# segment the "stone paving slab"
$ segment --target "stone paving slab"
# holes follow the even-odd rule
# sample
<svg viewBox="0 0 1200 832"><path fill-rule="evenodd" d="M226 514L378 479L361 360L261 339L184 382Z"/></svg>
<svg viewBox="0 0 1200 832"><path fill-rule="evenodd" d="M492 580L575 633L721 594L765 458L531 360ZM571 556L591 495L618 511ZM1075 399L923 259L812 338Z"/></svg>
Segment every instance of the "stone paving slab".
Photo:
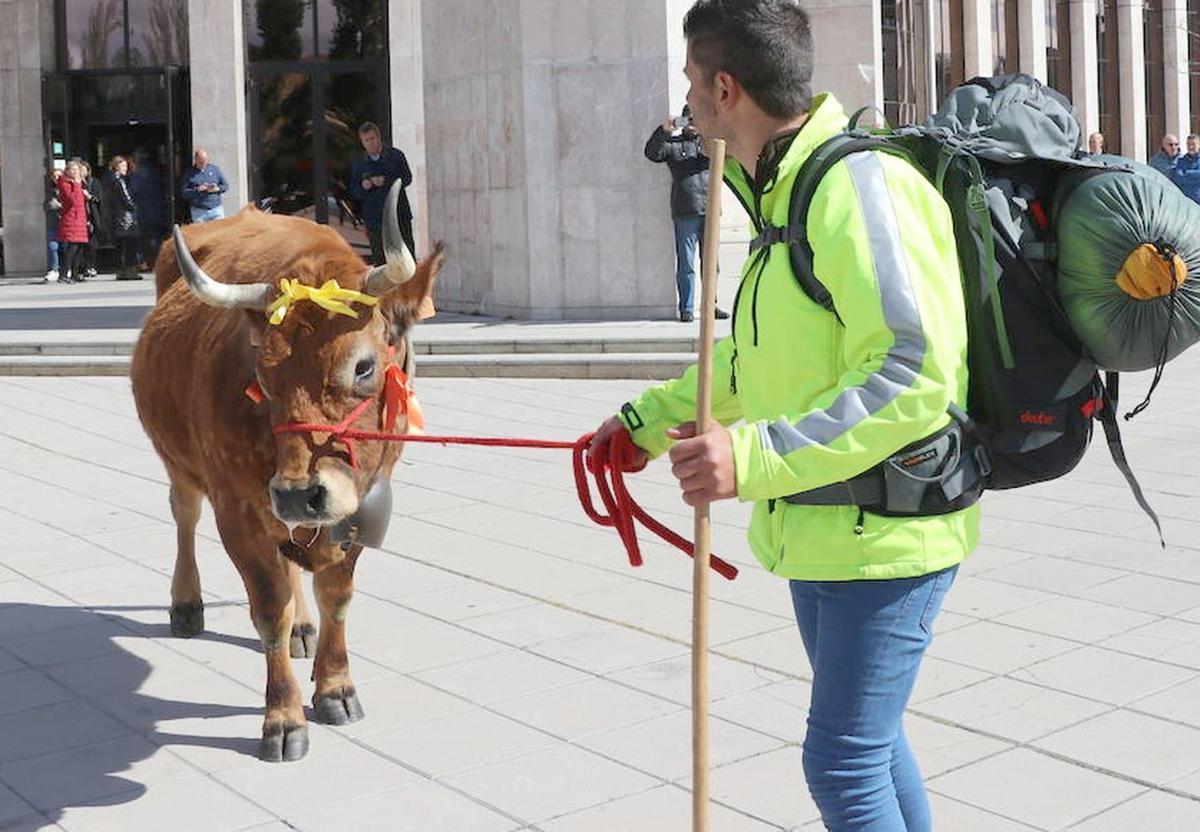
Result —
<svg viewBox="0 0 1200 832"><path fill-rule="evenodd" d="M0 556L0 825L4 830L430 830L434 832L573 832L690 829L689 561L671 549L646 542L646 566L631 570L611 532L591 527L575 505L567 458L550 452L414 446L394 473L398 514L383 548L362 557L349 625L352 667L368 717L342 729L312 724L312 749L301 763L273 766L255 760L265 671L238 577L222 551L207 509L200 526L199 556L209 631L194 640L171 639L166 621L174 539L162 469L138 424L125 380L97 378L0 379L0 526L9 542ZM1168 547L1161 550L1098 441L1078 469L1061 481L985 497L984 545L966 564L948 597L907 718L907 733L926 774L939 831L1048 830L1171 832L1200 828L1200 427L1199 354L1172 363L1149 411L1125 426L1129 455L1163 521ZM756 567L745 548L746 507L714 506L716 549L744 570L737 582L713 581L712 676L714 828L733 832L821 828L802 781L801 751L810 675L791 617L786 584ZM425 379L420 390L432 430L569 439L590 428L643 382ZM633 482L634 493L656 514L685 532L691 521L660 461ZM1127 399L1136 401L1149 379L1126 379ZM311 660L295 660L296 676L307 690Z"/></svg>

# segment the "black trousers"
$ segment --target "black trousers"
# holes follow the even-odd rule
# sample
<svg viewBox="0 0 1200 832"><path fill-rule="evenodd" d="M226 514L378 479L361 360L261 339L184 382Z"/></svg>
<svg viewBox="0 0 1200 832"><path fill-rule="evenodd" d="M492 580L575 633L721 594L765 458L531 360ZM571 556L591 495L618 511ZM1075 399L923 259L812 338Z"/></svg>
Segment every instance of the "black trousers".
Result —
<svg viewBox="0 0 1200 832"><path fill-rule="evenodd" d="M367 231L369 243L371 248L372 265L382 265L384 261L382 238L382 229L368 227ZM417 256L413 238L412 219L399 218L399 225L401 236L415 260Z"/></svg>
<svg viewBox="0 0 1200 832"><path fill-rule="evenodd" d="M82 280L82 255L86 244L60 241L60 282L69 282L73 280Z"/></svg>
<svg viewBox="0 0 1200 832"><path fill-rule="evenodd" d="M84 249L82 260L82 267L86 269L96 270L98 246L99 241L95 233L89 233L89 241Z"/></svg>
<svg viewBox="0 0 1200 832"><path fill-rule="evenodd" d="M139 238L135 237L114 237L114 243L119 257L118 264L118 268L119 272L124 273L133 271L136 264L136 252Z"/></svg>

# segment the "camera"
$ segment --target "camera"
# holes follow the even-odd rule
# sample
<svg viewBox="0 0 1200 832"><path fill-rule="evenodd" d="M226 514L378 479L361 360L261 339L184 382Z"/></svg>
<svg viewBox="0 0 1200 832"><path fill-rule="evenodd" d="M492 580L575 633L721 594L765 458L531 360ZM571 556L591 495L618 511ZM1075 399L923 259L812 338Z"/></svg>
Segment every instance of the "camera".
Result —
<svg viewBox="0 0 1200 832"><path fill-rule="evenodd" d="M682 116L675 117L672 122L675 129L683 129L692 125L692 117L685 115L680 115Z"/></svg>

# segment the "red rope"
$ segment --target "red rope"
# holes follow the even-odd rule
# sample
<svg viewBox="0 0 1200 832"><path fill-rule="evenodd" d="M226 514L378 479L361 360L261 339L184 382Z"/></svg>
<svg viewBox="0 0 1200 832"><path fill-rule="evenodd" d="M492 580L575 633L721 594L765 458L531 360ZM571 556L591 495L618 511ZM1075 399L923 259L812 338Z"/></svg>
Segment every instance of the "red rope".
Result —
<svg viewBox="0 0 1200 832"><path fill-rule="evenodd" d="M632 473L645 466L636 464L637 450L625 432L616 433L607 459L599 459L588 450L594 433L586 434L574 442L508 438L415 435L354 429L350 427L372 400L368 398L336 426L305 423L288 423L275 426L274 433L328 433L346 446L352 467L358 468L353 445L357 441L413 442L500 447L572 450L575 486L580 503L586 515L598 525L615 528L626 550L631 566L640 566L643 561L634 523L635 519L664 541L694 558L695 545L650 516L633 498L625 486L624 473ZM710 567L728 580L734 580L739 570L715 555L710 555ZM588 470L592 472L601 501L607 514L598 511L593 502L587 476Z"/></svg>

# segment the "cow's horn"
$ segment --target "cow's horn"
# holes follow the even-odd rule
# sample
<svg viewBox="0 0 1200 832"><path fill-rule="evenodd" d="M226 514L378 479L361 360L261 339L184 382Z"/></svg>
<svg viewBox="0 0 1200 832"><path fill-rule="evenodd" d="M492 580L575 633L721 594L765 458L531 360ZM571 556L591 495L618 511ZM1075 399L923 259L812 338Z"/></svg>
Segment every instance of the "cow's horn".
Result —
<svg viewBox="0 0 1200 832"><path fill-rule="evenodd" d="M416 270L415 262L400 233L397 210L400 192L404 186L399 178L390 188L384 206L382 232L382 244L385 256L385 265L375 267L368 272L364 285L367 293L373 296L380 297L412 278Z"/></svg>
<svg viewBox="0 0 1200 832"><path fill-rule="evenodd" d="M277 295L276 289L268 284L255 283L251 284L227 284L214 280L197 264L186 244L181 228L177 224L172 231L177 260L182 274L191 290L200 300L209 305L228 308L237 308L241 307L265 309Z"/></svg>

